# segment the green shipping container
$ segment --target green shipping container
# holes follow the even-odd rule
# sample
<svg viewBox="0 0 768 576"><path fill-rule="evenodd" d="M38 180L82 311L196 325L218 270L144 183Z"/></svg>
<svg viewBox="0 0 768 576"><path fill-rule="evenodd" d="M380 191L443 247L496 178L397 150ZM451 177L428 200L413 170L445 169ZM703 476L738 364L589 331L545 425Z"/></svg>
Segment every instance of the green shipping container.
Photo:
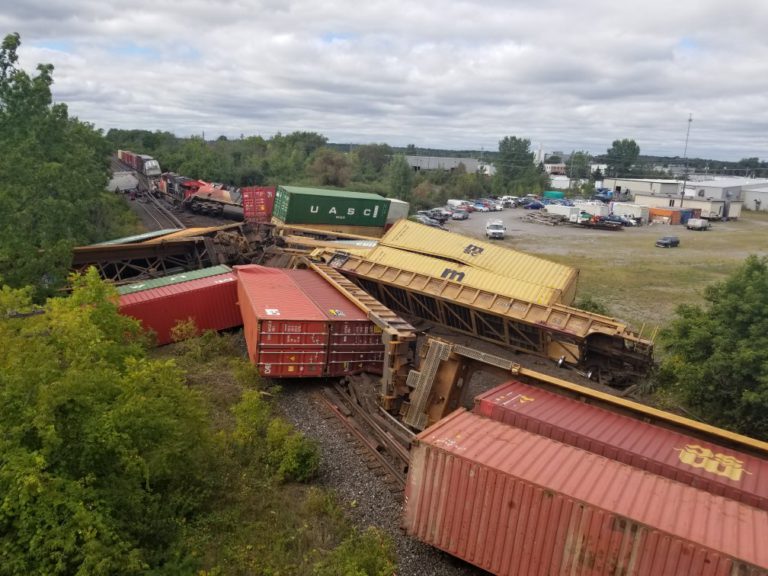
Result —
<svg viewBox="0 0 768 576"><path fill-rule="evenodd" d="M120 295L124 295L181 283L204 278L231 273L232 269L224 265L210 267L176 274L120 286L117 289Z"/></svg>
<svg viewBox="0 0 768 576"><path fill-rule="evenodd" d="M561 199L565 198L565 193L561 191L546 191L543 193L543 197L547 199Z"/></svg>
<svg viewBox="0 0 768 576"><path fill-rule="evenodd" d="M385 225L389 207L389 200L379 195L367 193L286 186L278 186L276 191L273 216L288 224L311 224L326 225L341 224L349 226L358 226L381 227Z"/></svg>

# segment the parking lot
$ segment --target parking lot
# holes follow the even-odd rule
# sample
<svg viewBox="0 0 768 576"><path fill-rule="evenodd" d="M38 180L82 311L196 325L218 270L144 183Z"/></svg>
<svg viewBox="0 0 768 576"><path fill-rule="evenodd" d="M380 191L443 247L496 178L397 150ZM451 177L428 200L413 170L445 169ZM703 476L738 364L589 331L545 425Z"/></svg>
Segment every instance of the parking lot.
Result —
<svg viewBox="0 0 768 576"><path fill-rule="evenodd" d="M750 254L766 255L768 248L768 215L746 211L738 221L714 222L709 231L691 231L680 225L652 224L648 226L626 227L618 231L595 230L569 224L554 226L522 221L530 210L517 208L489 213L474 212L467 221L449 221L445 224L449 230L484 240L485 223L489 220L502 220L507 228L507 237L501 243L515 249L576 267L580 270L578 295L590 297L604 304L611 315L628 321L633 327L665 325L678 304L685 303L699 304L703 302L703 290L706 285L726 277ZM680 237L680 246L675 248L659 248L654 245L656 240L669 234Z"/></svg>

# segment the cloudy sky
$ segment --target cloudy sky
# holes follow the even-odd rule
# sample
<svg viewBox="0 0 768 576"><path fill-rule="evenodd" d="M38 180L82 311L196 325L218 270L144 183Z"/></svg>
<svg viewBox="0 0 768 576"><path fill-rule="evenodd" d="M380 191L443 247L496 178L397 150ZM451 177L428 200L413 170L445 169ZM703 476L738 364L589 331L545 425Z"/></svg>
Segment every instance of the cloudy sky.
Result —
<svg viewBox="0 0 768 576"><path fill-rule="evenodd" d="M614 139L634 138L644 154L683 155L689 114L693 114L687 156L734 160L755 156L768 158L768 0L599 0L522 2L515 0L175 0L0 0L0 34L21 33L21 65L31 70L38 62L54 63L55 100L69 104L70 113L101 128L168 130L180 136L205 133L206 138L263 135L300 130L320 132L334 142L407 144L450 149L497 149L499 139L509 134L530 139L534 149L604 153Z"/></svg>

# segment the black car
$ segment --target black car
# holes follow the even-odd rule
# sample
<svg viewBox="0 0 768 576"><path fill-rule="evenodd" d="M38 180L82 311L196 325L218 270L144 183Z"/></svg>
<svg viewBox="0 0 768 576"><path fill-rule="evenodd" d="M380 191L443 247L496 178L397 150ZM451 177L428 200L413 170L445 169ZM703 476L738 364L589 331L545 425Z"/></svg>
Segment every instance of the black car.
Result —
<svg viewBox="0 0 768 576"><path fill-rule="evenodd" d="M665 236L656 241L655 245L658 247L667 248L675 247L679 246L680 242L679 238L674 236Z"/></svg>

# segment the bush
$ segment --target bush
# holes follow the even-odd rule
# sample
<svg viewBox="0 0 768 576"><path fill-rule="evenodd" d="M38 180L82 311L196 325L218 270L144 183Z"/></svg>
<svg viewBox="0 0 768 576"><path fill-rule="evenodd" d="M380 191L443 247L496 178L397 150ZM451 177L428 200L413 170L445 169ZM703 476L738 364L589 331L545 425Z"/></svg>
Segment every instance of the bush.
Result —
<svg viewBox="0 0 768 576"><path fill-rule="evenodd" d="M395 572L396 567L392 542L387 536L370 526L364 533L353 533L348 537L324 559L316 564L314 572L316 576L392 576Z"/></svg>

